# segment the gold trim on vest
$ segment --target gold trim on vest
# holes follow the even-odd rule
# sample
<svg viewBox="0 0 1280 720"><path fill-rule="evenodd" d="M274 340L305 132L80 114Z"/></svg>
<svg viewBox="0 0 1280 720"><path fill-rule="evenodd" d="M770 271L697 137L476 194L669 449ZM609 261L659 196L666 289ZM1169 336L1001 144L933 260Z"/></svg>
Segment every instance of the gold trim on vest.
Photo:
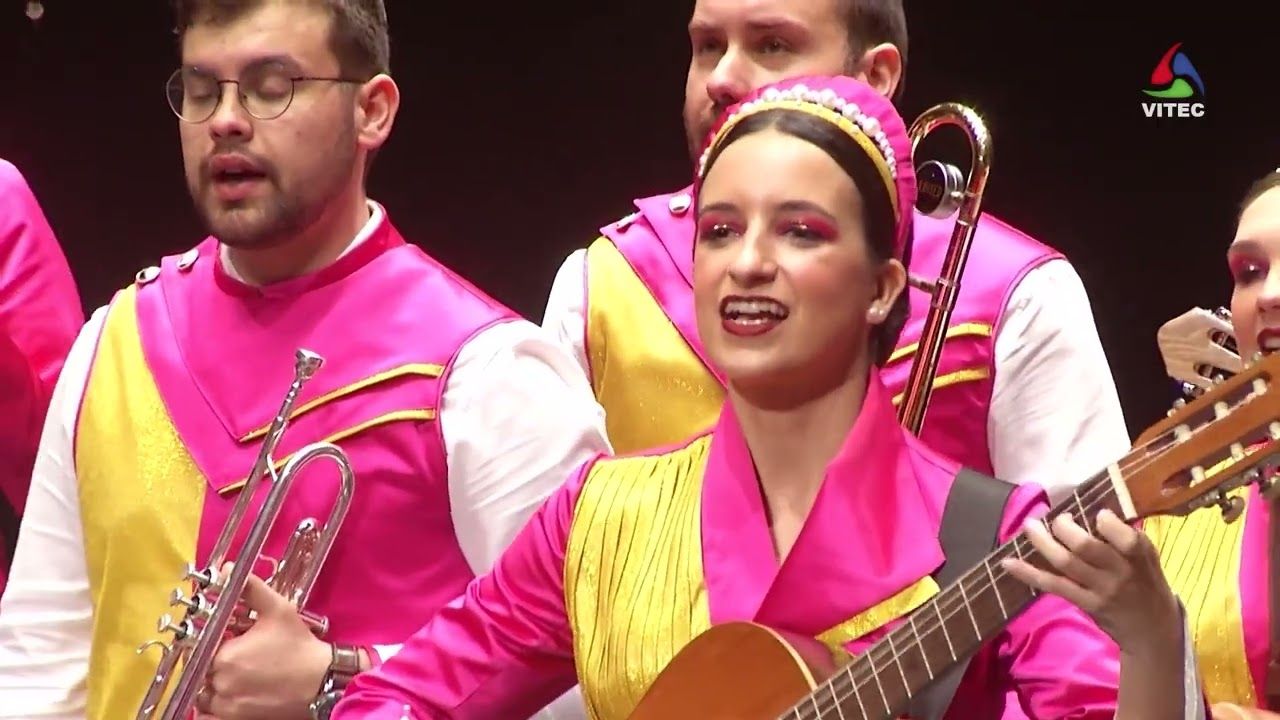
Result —
<svg viewBox="0 0 1280 720"><path fill-rule="evenodd" d="M948 328L944 339L952 339L958 337L990 337L992 333L992 326L985 323L969 322L955 325ZM886 364L895 362L916 353L919 347L919 342L914 342L895 349L889 358Z"/></svg>
<svg viewBox="0 0 1280 720"><path fill-rule="evenodd" d="M374 427L400 421L431 421L437 417L437 412L433 409L424 409L395 411L381 415L330 435L324 438L319 442L337 443ZM239 490L247 484L247 478L217 489L218 494L224 496ZM276 460L273 464L273 469L279 471L297 453L292 453Z"/></svg>
<svg viewBox="0 0 1280 720"><path fill-rule="evenodd" d="M379 373L334 390L298 406L290 416L290 422L309 412L341 398L372 386L408 375L414 375L431 378L439 378L444 372L444 365L415 363L405 365ZM268 423L240 438L238 442L245 443L263 437L270 428L271 422ZM348 437L350 433L341 437ZM434 413L430 419L434 419Z"/></svg>
<svg viewBox="0 0 1280 720"><path fill-rule="evenodd" d="M960 369L959 370L936 377L931 387L935 390L958 384L983 380L990 376L990 371L984 367ZM898 393L891 402L896 406L900 405L905 393Z"/></svg>

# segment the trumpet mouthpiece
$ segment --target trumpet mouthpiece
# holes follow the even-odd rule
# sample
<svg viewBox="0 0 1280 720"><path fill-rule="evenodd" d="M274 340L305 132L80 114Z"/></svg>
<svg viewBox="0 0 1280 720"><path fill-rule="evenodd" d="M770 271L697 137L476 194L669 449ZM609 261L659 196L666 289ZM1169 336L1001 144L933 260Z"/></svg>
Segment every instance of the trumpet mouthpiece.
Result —
<svg viewBox="0 0 1280 720"><path fill-rule="evenodd" d="M306 380L311 378L320 368L324 362L324 358L318 354L308 350L299 348L296 352L296 371L300 379Z"/></svg>

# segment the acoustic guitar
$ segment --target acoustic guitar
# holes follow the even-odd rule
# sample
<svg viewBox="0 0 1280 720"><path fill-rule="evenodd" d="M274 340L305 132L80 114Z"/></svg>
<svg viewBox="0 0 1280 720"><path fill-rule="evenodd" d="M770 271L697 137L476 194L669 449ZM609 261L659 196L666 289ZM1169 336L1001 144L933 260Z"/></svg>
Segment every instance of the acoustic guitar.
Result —
<svg viewBox="0 0 1280 720"><path fill-rule="evenodd" d="M999 560L1014 556L1044 569L1050 566L1020 534L916 610L900 625L843 667L835 667L828 649L811 639L791 637L752 623L738 622L715 626L692 641L662 670L629 719L633 720L888 720L904 716L911 701L949 668L972 655L1034 600L1037 592L1001 570ZM1269 491L1277 480L1262 466L1280 450L1280 395L1272 387L1280 369L1280 353L1255 362L1191 402L1179 400L1164 419L1147 429L1125 457L1080 485L1070 497L1051 508L1045 519L1067 514L1088 531L1100 510L1108 508L1130 523L1152 515L1182 515L1213 505L1220 506L1228 523L1239 518L1244 503L1227 492L1254 482Z"/></svg>

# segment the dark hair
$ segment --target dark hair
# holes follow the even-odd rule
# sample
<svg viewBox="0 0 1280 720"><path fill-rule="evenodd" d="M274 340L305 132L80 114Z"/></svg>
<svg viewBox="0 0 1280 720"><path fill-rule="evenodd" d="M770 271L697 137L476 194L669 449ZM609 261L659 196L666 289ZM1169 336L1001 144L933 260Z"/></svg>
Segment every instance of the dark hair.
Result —
<svg viewBox="0 0 1280 720"><path fill-rule="evenodd" d="M1271 190L1280 187L1280 167L1253 182L1246 193L1239 207L1237 217L1237 222L1247 208L1262 195Z"/></svg>
<svg viewBox="0 0 1280 720"><path fill-rule="evenodd" d="M829 121L804 113L773 109L750 115L736 124L709 154L703 177L708 173L724 149L742 137L768 129L773 129L808 142L827 153L852 179L863 196L865 233L872 258L877 262L882 263L894 258L896 223L889 191L879 171L864 149L846 132ZM908 290L904 287L882 323L873 329L870 338L871 355L876 365L883 366L891 355L909 316ZM908 232L901 260L905 266L909 264L912 251L912 234ZM903 211L910 217L911 207L904 207Z"/></svg>
<svg viewBox="0 0 1280 720"><path fill-rule="evenodd" d="M904 91L908 52L908 35L903 0L840 0L844 14L850 53L850 66L854 65L870 48L882 43L890 43L898 48L902 62L902 76L891 98L894 104L899 104Z"/></svg>
<svg viewBox="0 0 1280 720"><path fill-rule="evenodd" d="M330 48L339 61L341 74L367 80L380 73L389 73L390 46L387 16L383 0L306 0L312 4L324 7L331 15ZM218 25L229 23L264 4L264 0L173 0L178 40L194 25L207 23Z"/></svg>

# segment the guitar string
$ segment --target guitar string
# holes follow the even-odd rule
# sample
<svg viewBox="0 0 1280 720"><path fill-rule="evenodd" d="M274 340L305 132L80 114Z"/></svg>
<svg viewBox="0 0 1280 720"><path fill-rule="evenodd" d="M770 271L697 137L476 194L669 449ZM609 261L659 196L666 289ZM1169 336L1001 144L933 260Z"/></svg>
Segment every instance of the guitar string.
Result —
<svg viewBox="0 0 1280 720"><path fill-rule="evenodd" d="M990 581L974 589L973 594L962 595L958 603L948 595L942 596L943 603L932 602L942 620L930 619L924 623L918 623L912 637L900 644L882 646L879 640L872 649L858 657L868 657L871 665L883 669L866 672L859 666L858 673L839 672L812 692L807 700L794 706L786 717L792 716L806 720L820 720L833 710L840 710L849 698L857 697L861 708L866 706L861 702L864 690L871 690L874 684L880 688L880 676L886 668L893 667L907 652L917 648L924 654L923 637L947 626L950 620L965 612L969 612L974 600L980 598L990 589L999 592ZM954 585L970 585L981 565L962 576ZM1020 544L1031 545L1020 535L997 552L1004 551ZM997 581L1010 575L1001 567L993 567L992 571L997 574ZM1089 491L1105 491L1106 484L1100 484ZM820 695L830 696L830 700L814 703ZM879 692L875 692L876 703L881 700ZM984 569L983 579L987 580Z"/></svg>
<svg viewBox="0 0 1280 720"><path fill-rule="evenodd" d="M963 587L959 602L951 602L946 612L941 611L951 598L943 597L944 603L933 603L942 620L927 620L921 632L919 622L912 633L914 637L907 640L900 649L891 644L876 650L883 641L877 643L866 655L872 664L888 661L897 664L907 651L919 648L919 652L925 653L921 636L932 633L962 612L971 612L972 601L962 591L970 585L977 584L974 600L990 589L999 594L996 582L1011 575L1001 567L989 567L990 556L984 562L967 571L955 584ZM870 688L871 681L879 682L879 672L873 670L860 676L840 671L809 694L808 698L793 706L783 717L794 717L806 720L824 718L832 709L839 710L850 697L861 699L861 691ZM1135 453L1151 449L1158 441L1173 438L1176 428L1157 436L1130 451L1117 465L1123 474L1151 464L1167 450L1134 458ZM1112 487L1109 483L1100 482L1087 490L1084 496L1076 495L1079 505L1088 506L1085 519L1097 509L1100 500L1105 502L1107 493ZM1020 558L1026 546L1034 547L1021 533L1013 540L992 555L1017 550ZM835 685L846 677L845 684L850 685L849 692L842 692L837 697ZM825 689L832 700L817 704L818 695ZM1207 424L1192 431L1193 436L1206 428ZM1100 480L1103 475L1099 473L1089 480ZM988 567L993 576L985 575Z"/></svg>

